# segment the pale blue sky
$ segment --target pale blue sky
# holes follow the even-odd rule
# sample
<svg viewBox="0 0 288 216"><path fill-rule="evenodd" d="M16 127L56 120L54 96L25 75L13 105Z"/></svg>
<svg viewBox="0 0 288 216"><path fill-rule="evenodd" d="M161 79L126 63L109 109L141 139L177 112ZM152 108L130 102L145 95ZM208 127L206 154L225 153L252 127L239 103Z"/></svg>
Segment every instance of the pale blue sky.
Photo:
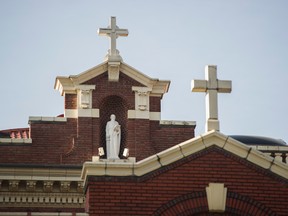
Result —
<svg viewBox="0 0 288 216"><path fill-rule="evenodd" d="M224 80L232 80L232 93L218 95L219 115L221 132L228 135L237 134L265 136L282 139L288 143L288 73L287 69L288 47L288 1L248 0L211 0L169 1L165 0L125 1L108 1L26 0L0 0L0 62L1 84L0 129L27 127L29 116L56 116L64 112L63 99L54 88L55 77L59 75L63 76L76 75L103 62L109 45L108 38L97 36L97 28L108 27L110 16L117 16L117 26L129 29L129 37L117 39L117 45L124 62L153 78L172 80L169 91L162 99L162 120L184 120L197 122L196 135L204 133L205 117L205 95L201 93L192 93L190 83L192 79L204 79L204 67L208 64L218 65L218 78Z"/></svg>

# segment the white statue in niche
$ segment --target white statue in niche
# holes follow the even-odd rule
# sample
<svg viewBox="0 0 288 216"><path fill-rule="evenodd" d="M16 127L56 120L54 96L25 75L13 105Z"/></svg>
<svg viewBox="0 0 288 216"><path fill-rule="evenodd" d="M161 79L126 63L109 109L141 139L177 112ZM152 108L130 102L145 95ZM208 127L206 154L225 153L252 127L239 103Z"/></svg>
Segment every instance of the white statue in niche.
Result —
<svg viewBox="0 0 288 216"><path fill-rule="evenodd" d="M111 120L107 122L106 127L106 145L107 159L119 159L119 155L121 138L121 127L115 119L116 119L116 117L113 113L110 117Z"/></svg>

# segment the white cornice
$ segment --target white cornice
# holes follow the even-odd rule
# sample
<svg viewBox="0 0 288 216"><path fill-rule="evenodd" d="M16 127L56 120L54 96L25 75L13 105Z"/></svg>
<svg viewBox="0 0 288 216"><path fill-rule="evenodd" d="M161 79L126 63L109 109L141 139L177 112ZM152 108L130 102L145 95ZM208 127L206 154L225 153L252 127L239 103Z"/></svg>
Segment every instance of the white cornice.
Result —
<svg viewBox="0 0 288 216"><path fill-rule="evenodd" d="M94 67L77 75L73 75L66 77L60 76L56 77L54 88L59 91L61 95L67 94L76 94L76 86L89 80L100 75L108 70L109 64L108 66L108 61L106 61ZM147 76L141 72L121 61L120 66L120 71L128 76L133 79L147 87L152 89L151 94L153 96L158 96L162 97L164 93L168 92L170 81L166 80L153 79Z"/></svg>
<svg viewBox="0 0 288 216"><path fill-rule="evenodd" d="M0 138L0 144L3 144L1 143L6 144L30 144L32 143L32 139L30 138L25 139L21 138L23 139L13 138Z"/></svg>
<svg viewBox="0 0 288 216"><path fill-rule="evenodd" d="M81 176L82 180L86 181L87 176L93 175L122 176L142 176L163 166L167 165L198 152L211 146L216 146L222 149L251 162L256 165L265 169L269 170L274 173L287 179L288 179L288 165L273 159L273 158L244 144L237 141L230 137L215 131L211 131L202 135L186 141L150 157L138 162L127 163L116 162L107 164L107 162L88 162L84 163Z"/></svg>
<svg viewBox="0 0 288 216"><path fill-rule="evenodd" d="M163 80L155 79L151 78L139 71L127 64L123 62L122 63L120 67L121 72L122 72L133 79L148 87L148 88L152 88L151 94L157 95L158 94L163 95L161 94L167 93L169 88L170 82L169 80Z"/></svg>
<svg viewBox="0 0 288 216"><path fill-rule="evenodd" d="M73 75L69 76L74 84L75 85L80 85L80 84L85 82L95 77L96 77L105 72L108 70L108 62L106 61L96 66L81 73L77 75Z"/></svg>
<svg viewBox="0 0 288 216"><path fill-rule="evenodd" d="M24 168L20 168L15 165L15 167L0 167L0 180L34 180L39 181L37 180L56 181L81 181L80 177L81 171L81 169L58 168L30 168L28 167Z"/></svg>
<svg viewBox="0 0 288 216"><path fill-rule="evenodd" d="M186 125L189 126L196 126L196 121L181 121L177 120L179 121L173 120L161 120L160 123L160 125L164 125L169 126L169 125L182 126Z"/></svg>
<svg viewBox="0 0 288 216"><path fill-rule="evenodd" d="M67 122L67 118L63 117L55 117L39 116L30 116L29 119L29 125L32 122L40 122L38 121L47 122Z"/></svg>

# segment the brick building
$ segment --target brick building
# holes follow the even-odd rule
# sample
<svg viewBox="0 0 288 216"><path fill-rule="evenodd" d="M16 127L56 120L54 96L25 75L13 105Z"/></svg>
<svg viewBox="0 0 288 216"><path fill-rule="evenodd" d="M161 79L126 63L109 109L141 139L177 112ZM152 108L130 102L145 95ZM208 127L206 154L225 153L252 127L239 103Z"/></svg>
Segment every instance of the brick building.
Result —
<svg viewBox="0 0 288 216"><path fill-rule="evenodd" d="M77 216L100 215L288 215L288 210L285 204L288 197L288 168L286 164L286 154L288 150L286 143L272 139L242 136L227 136L212 128L198 137L194 137L195 122L167 121L161 119L161 100L169 88L170 81L153 79L124 63L113 43L113 34L120 36L128 35L128 30L117 28L113 17L109 28L99 30L99 34L111 37L111 45L108 55L103 63L78 75L56 78L55 87L64 98L64 114L56 117L29 117L29 128L9 129L0 132L0 216L7 215L50 215ZM106 136L105 128L111 114L115 114L117 120L121 126L121 142L119 155L120 159L107 159Z"/></svg>

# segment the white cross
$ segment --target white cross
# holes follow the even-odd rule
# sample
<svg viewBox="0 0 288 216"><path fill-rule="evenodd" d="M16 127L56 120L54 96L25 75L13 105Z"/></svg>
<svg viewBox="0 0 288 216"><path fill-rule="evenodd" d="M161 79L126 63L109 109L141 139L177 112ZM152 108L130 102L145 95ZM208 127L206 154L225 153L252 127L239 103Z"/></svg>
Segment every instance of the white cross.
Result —
<svg viewBox="0 0 288 216"><path fill-rule="evenodd" d="M111 17L110 21L110 25L106 28L102 28L98 29L98 34L101 36L106 36L110 37L110 48L108 51L108 56L107 56L109 61L122 61L122 59L120 55L119 56L119 52L116 48L116 40L118 37L119 36L128 36L129 33L127 29L119 29L117 25L116 24L116 17Z"/></svg>
<svg viewBox="0 0 288 216"><path fill-rule="evenodd" d="M219 131L220 129L218 117L218 106L217 93L230 93L232 89L232 83L231 81L223 80L218 80L217 77L217 66L215 65L207 65L205 68L205 80L192 80L191 85L192 92L206 92L206 132L213 130Z"/></svg>

